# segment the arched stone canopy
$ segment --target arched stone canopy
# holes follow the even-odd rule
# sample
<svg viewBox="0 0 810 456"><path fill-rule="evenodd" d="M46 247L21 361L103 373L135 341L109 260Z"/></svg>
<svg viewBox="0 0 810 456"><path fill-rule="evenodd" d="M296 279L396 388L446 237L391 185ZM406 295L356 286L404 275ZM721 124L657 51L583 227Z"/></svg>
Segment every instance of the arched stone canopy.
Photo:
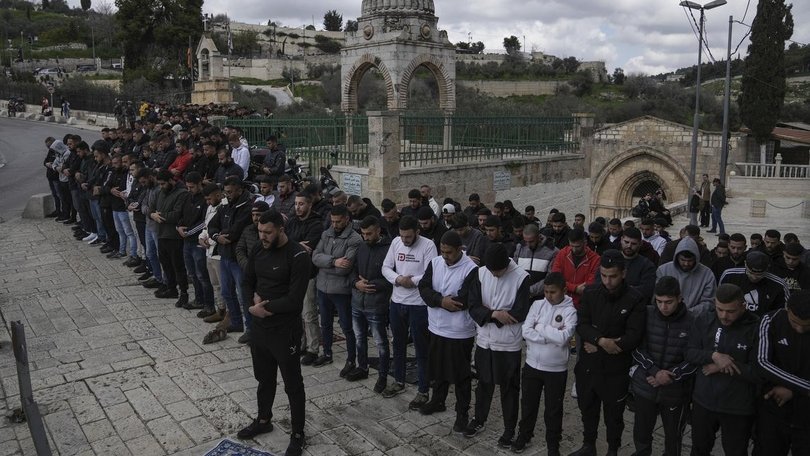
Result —
<svg viewBox="0 0 810 456"><path fill-rule="evenodd" d="M668 202L675 202L685 200L689 197L688 174L681 164L673 162L672 158L659 151L648 147L638 147L626 151L613 158L594 179L591 196L593 216L622 217L628 215L635 202L632 196L633 192L638 185L645 181L653 181L660 186L668 197Z"/></svg>
<svg viewBox="0 0 810 456"><path fill-rule="evenodd" d="M418 68L422 66L428 69L436 77L439 93L439 108L448 113L454 111L456 106L455 87L455 79L447 71L442 60L432 55L426 54L422 54L413 59L403 72L399 86L399 109L403 110L407 109L410 83L414 74Z"/></svg>
<svg viewBox="0 0 810 456"><path fill-rule="evenodd" d="M342 105L343 112L358 112L358 99L357 95L358 87L364 75L372 68L376 68L382 76L385 82L386 88L387 106L389 110L397 110L397 105L398 99L392 78L385 64L381 59L370 54L363 54L352 66L343 82Z"/></svg>

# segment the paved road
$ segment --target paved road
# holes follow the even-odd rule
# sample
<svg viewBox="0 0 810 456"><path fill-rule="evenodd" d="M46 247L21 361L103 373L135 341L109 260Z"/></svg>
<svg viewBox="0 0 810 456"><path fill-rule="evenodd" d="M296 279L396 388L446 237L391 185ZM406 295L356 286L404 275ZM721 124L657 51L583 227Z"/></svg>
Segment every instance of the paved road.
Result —
<svg viewBox="0 0 810 456"><path fill-rule="evenodd" d="M60 138L69 133L77 134L92 139L99 137L99 133L66 126L18 119L0 118L0 166L0 198L0 219L8 220L20 216L30 195L49 192L42 162L45 156L44 139L49 136Z"/></svg>

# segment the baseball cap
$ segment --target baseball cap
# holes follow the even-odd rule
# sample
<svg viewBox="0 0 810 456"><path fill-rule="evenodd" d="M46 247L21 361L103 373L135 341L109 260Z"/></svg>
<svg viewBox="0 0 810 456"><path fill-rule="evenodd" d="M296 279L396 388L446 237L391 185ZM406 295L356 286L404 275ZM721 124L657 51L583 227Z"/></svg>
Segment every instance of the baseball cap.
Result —
<svg viewBox="0 0 810 456"><path fill-rule="evenodd" d="M442 208L442 213L447 214L455 214L456 210L455 206L452 204L445 204Z"/></svg>
<svg viewBox="0 0 810 456"><path fill-rule="evenodd" d="M771 260L769 256L762 252L758 251L752 251L747 254L745 262L748 269L752 272L757 273L761 273L766 272L770 264Z"/></svg>
<svg viewBox="0 0 810 456"><path fill-rule="evenodd" d="M618 266L624 267L625 263L625 259L619 250L611 249L604 252L601 258L600 263L601 267L610 268Z"/></svg>

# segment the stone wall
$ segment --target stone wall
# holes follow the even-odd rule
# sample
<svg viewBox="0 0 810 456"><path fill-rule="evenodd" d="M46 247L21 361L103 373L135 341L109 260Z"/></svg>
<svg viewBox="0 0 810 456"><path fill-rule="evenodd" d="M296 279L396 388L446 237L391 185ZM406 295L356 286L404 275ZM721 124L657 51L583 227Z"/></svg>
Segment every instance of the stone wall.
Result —
<svg viewBox="0 0 810 456"><path fill-rule="evenodd" d="M558 87L567 85L566 81L553 80L541 81L510 81L488 80L456 80L457 86L473 89L483 94L497 97L526 96L554 95Z"/></svg>

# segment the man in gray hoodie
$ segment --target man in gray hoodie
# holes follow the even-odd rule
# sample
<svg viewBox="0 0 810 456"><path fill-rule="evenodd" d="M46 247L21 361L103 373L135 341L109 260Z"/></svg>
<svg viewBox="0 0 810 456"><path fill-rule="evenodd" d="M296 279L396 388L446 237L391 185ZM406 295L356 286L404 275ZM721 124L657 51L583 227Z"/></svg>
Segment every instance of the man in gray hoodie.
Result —
<svg viewBox="0 0 810 456"><path fill-rule="evenodd" d="M667 275L676 278L679 282L683 301L691 314L696 316L711 310L713 306L716 287L715 277L711 269L700 263L701 257L697 244L692 238L687 236L678 243L673 260L660 266L656 272L657 280Z"/></svg>

